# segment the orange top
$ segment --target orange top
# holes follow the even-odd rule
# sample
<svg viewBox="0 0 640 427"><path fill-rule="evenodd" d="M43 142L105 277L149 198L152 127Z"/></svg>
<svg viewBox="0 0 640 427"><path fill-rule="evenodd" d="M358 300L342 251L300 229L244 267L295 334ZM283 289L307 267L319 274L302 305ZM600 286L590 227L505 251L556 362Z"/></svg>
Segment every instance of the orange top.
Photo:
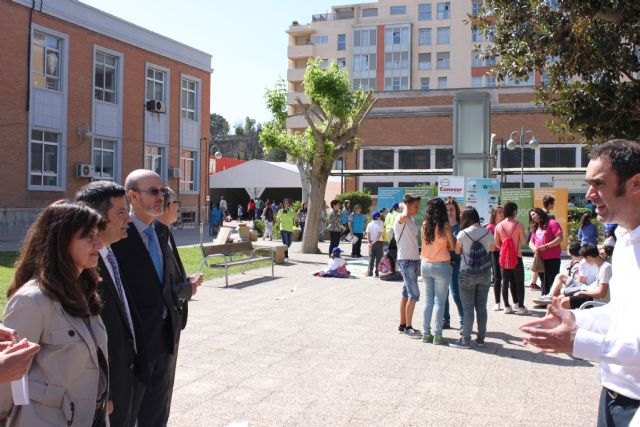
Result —
<svg viewBox="0 0 640 427"><path fill-rule="evenodd" d="M446 237L441 236L438 229L436 229L435 236L435 241L427 244L423 238L422 242L421 257L423 261L432 263L435 262L450 262L450 250Z"/></svg>

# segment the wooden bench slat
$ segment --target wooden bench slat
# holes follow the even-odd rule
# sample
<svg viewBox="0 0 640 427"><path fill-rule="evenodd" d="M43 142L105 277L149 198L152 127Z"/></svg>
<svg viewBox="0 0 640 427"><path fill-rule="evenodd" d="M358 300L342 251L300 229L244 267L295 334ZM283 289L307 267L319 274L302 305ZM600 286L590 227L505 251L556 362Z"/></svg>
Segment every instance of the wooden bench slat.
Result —
<svg viewBox="0 0 640 427"><path fill-rule="evenodd" d="M272 277L274 274L274 250L267 248L254 248L250 241L242 242L218 244L200 244L203 259L200 269L205 265L210 268L225 268L225 286L228 286L228 268L232 266L245 265L255 262L270 260L272 269ZM214 257L217 256L222 256L222 262L211 263L207 262L209 257ZM239 253L249 255L245 258L233 260L232 256ZM270 256L257 255L257 251L264 252L265 250L270 252Z"/></svg>

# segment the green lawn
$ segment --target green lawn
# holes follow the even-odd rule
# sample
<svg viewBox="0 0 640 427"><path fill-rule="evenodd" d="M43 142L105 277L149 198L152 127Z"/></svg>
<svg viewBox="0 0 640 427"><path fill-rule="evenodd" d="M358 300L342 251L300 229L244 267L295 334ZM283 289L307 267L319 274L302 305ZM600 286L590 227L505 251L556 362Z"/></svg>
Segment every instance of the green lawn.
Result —
<svg viewBox="0 0 640 427"><path fill-rule="evenodd" d="M0 252L0 316L6 304L6 293L14 274L14 270L13 266L18 254L17 252ZM197 272L202 260L201 253L199 247L187 247L178 249L187 274L191 274ZM222 277L224 274L224 268L207 269L205 266L203 271L205 280ZM271 265L269 261L262 261L250 264L246 266L247 270ZM229 269L231 274L240 272L244 266L234 266ZM216 258L210 258L210 262L216 262Z"/></svg>

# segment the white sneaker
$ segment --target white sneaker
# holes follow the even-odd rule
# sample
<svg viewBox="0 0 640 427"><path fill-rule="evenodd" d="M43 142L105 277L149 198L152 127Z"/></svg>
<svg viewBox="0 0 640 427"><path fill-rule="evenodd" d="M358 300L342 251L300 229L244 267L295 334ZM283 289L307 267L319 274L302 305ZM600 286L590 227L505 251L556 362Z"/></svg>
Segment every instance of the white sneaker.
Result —
<svg viewBox="0 0 640 427"><path fill-rule="evenodd" d="M524 306L522 306L518 308L516 312L517 315L528 315L529 313L528 309Z"/></svg>
<svg viewBox="0 0 640 427"><path fill-rule="evenodd" d="M504 310L504 313L507 314L512 314L514 311L512 307L510 306L506 306Z"/></svg>
<svg viewBox="0 0 640 427"><path fill-rule="evenodd" d="M493 310L496 311L501 311L502 309L501 303L497 303L497 305L496 303Z"/></svg>

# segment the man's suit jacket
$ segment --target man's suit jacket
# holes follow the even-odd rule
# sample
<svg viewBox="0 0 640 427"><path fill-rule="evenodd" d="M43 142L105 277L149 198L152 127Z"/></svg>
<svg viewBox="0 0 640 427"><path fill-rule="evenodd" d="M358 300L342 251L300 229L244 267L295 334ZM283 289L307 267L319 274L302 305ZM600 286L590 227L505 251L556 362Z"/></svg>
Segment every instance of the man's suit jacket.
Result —
<svg viewBox="0 0 640 427"><path fill-rule="evenodd" d="M152 260L141 236L134 224L130 222L127 237L115 243L111 247L117 258L124 281L124 285L128 290L141 319L142 331L141 337L144 341L148 362L152 363L155 356L167 351L173 354L177 349L181 328L182 321L177 302L171 290L171 275L175 274L170 266L173 261L171 251L168 246L169 232L167 227L156 221L155 228L162 252L164 268L164 275L162 283L159 279ZM166 343L167 339L162 335L168 332L162 326L165 322L162 317L165 305L167 309L167 319L169 330L169 344L167 349Z"/></svg>
<svg viewBox="0 0 640 427"><path fill-rule="evenodd" d="M143 333L141 322L131 295L125 287L125 291L137 341L137 354L134 345L134 338L131 333L125 311L115 284L102 257L100 257L98 267L102 280L98 288L103 304L101 316L107 330L110 373L110 399L113 403L114 409L110 416L111 426L134 426L137 418L137 411L135 403L140 401L144 392L144 386L148 381L148 367L146 361Z"/></svg>
<svg viewBox="0 0 640 427"><path fill-rule="evenodd" d="M169 273L172 287L174 294L178 301L178 306L181 317L181 327L183 330L186 326L188 317L188 302L192 295L192 287L189 280L178 252L175 240L171 232L169 234L169 240L172 260L171 267L174 270Z"/></svg>

